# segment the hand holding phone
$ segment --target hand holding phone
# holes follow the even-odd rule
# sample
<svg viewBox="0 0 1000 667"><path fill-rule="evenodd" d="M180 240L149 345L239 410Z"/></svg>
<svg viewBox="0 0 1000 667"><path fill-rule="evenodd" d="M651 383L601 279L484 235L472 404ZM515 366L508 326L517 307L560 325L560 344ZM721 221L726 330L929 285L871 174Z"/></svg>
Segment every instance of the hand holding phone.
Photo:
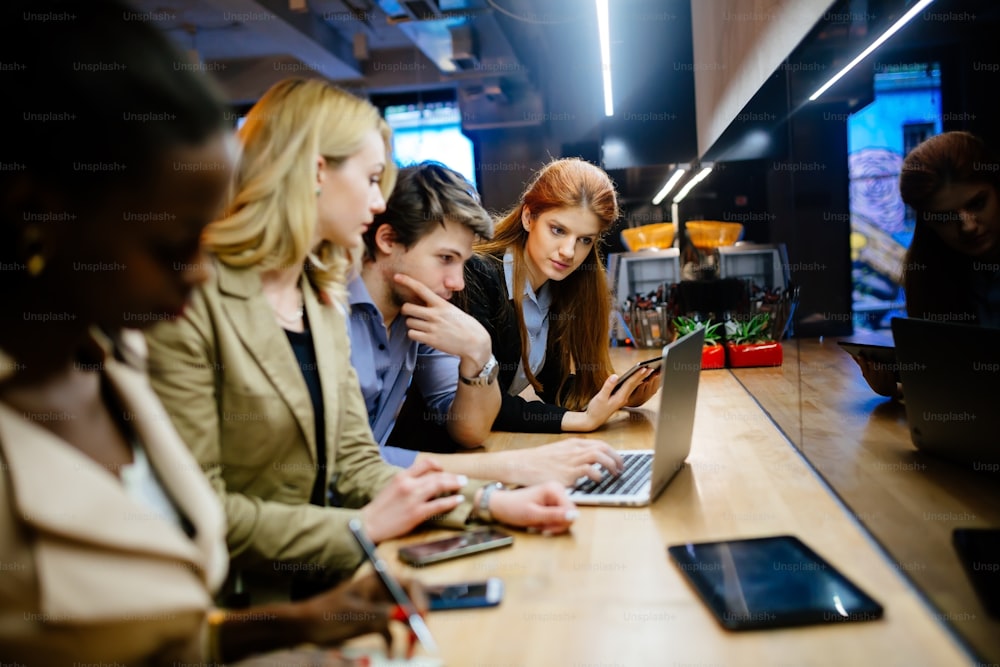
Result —
<svg viewBox="0 0 1000 667"><path fill-rule="evenodd" d="M513 536L496 528L486 528L484 529L464 532L454 537L411 545L400 548L398 554L401 560L413 566L421 566L470 554L511 545L513 541Z"/></svg>
<svg viewBox="0 0 1000 667"><path fill-rule="evenodd" d="M503 593L503 581L495 576L484 581L468 582L434 586L426 586L431 611L499 606Z"/></svg>
<svg viewBox="0 0 1000 667"><path fill-rule="evenodd" d="M641 369L645 368L649 368L655 371L659 370L662 365L663 360L663 356L660 356L639 362L629 369L620 376L614 388L611 393L614 394L624 385L629 378Z"/></svg>
<svg viewBox="0 0 1000 667"><path fill-rule="evenodd" d="M866 343L848 340L842 340L837 343L841 347L852 356L857 358L861 358L891 367L898 366L894 346L887 344L880 344Z"/></svg>
<svg viewBox="0 0 1000 667"><path fill-rule="evenodd" d="M895 355L895 349L890 345L873 344L839 340L838 345L851 355L862 371L862 375L873 391L884 396L900 398L898 383L901 381L898 362Z"/></svg>

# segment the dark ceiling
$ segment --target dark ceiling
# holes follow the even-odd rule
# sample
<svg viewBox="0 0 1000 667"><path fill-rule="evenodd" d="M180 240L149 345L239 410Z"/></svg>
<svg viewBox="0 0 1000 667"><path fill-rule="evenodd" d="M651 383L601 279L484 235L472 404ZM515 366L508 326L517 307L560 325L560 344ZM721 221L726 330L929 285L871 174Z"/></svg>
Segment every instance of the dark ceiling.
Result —
<svg viewBox="0 0 1000 667"><path fill-rule="evenodd" d="M551 146L603 161L616 180L627 205L649 201L676 164L696 158L690 0L612 0L612 57L617 107L614 119L604 119L595 11L589 0L133 0L133 4L196 56L219 80L236 105L251 103L274 82L289 75L320 76L369 96L454 89L469 132L538 125ZM840 0L745 110L767 109L763 130L778 133L795 91L812 84L801 71L789 73L793 61L823 63L822 76L859 51L893 19L914 4L914 0ZM1000 3L990 0L938 0L926 11L942 15L964 13L964 20L915 20L872 57L887 57L895 51L945 48L970 38L994 44ZM736 121L706 157L727 159L755 124ZM871 63L858 68L860 78L871 72ZM859 84L844 80L842 92Z"/></svg>
<svg viewBox="0 0 1000 667"><path fill-rule="evenodd" d="M742 112L704 157L710 162L770 158L784 150L786 121L809 103L807 97L864 49L900 17L916 4L916 0L838 0L747 105ZM858 111L872 100L873 73L900 63L937 62L943 66L948 107L965 106L973 96L965 88L971 70L979 60L996 63L1000 57L997 35L1000 24L1000 4L994 0L936 0L820 97L816 104L839 105L844 113ZM962 128L989 134L989 129L983 126ZM752 141L763 133L770 135L770 141ZM984 122L990 114L984 108L979 119Z"/></svg>

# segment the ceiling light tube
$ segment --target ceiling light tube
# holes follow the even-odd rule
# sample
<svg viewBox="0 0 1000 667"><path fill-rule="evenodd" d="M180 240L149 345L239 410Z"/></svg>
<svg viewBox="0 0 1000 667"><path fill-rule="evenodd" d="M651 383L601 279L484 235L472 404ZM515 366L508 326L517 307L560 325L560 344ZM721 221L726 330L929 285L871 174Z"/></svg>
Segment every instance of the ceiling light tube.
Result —
<svg viewBox="0 0 1000 667"><path fill-rule="evenodd" d="M609 20L608 0L595 0L596 4L601 60L601 65L603 84L604 104L605 116L609 117L614 115L612 91L610 51Z"/></svg>
<svg viewBox="0 0 1000 667"><path fill-rule="evenodd" d="M711 166L704 166L699 173L688 181L673 200L674 203L678 203L682 201L694 186L701 182L712 171L713 167Z"/></svg>
<svg viewBox="0 0 1000 667"><path fill-rule="evenodd" d="M687 170L684 168L678 167L652 200L652 205L659 205L680 180Z"/></svg>
<svg viewBox="0 0 1000 667"><path fill-rule="evenodd" d="M813 101L833 85L895 33L899 30L921 11L935 0L921 0L907 12L846 66L824 84L809 97L808 101Z"/></svg>

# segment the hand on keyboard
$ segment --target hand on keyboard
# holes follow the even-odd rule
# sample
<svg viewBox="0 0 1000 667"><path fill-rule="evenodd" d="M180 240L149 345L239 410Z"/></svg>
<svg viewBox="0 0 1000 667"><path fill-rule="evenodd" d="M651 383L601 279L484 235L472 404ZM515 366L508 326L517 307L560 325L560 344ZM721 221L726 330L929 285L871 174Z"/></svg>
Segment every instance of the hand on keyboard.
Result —
<svg viewBox="0 0 1000 667"><path fill-rule="evenodd" d="M601 469L616 471L621 469L622 460L618 453L607 443L597 439L581 438L567 438L557 442L533 448L503 452L491 456L500 457L502 465L511 472L502 481L526 486L551 481L555 481L565 486L575 482L580 477L601 479Z"/></svg>
<svg viewBox="0 0 1000 667"><path fill-rule="evenodd" d="M591 494L601 494L623 492L630 492L644 483L650 478L652 467L652 453L623 454L624 468L621 474L612 476L605 472L600 481L584 477L575 487L574 491Z"/></svg>
<svg viewBox="0 0 1000 667"><path fill-rule="evenodd" d="M592 469L601 475L601 482L610 477L614 476L614 473L603 467L598 463L594 463L591 467ZM589 475L584 475L575 480L571 487L578 487L587 482L590 482L595 485L601 483L594 480Z"/></svg>

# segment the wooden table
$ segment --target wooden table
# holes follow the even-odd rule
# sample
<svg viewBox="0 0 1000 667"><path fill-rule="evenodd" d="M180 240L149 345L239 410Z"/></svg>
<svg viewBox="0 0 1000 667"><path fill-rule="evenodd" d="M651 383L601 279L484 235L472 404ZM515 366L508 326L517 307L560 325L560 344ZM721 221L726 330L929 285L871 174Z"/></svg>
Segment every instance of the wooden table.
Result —
<svg viewBox="0 0 1000 667"><path fill-rule="evenodd" d="M394 552L400 545L446 535L446 531L430 531L382 545L380 549L397 573L435 584L500 576L506 584L506 596L500 608L430 614L429 625L442 649L446 664L463 667L509 666L812 665L969 665L972 660L896 569L889 563L730 372L723 370L702 372L692 450L685 467L651 506L637 509L584 507L570 535L550 537L517 532L513 547L414 570L400 563ZM741 633L721 629L669 559L665 546L681 542L785 534L796 534L886 606L885 619L873 622ZM657 396L641 409L629 413L588 437L603 438L620 449L651 447ZM528 447L554 440L550 435L495 433L486 444L490 451ZM615 366L622 370L649 352L615 349Z"/></svg>
<svg viewBox="0 0 1000 667"><path fill-rule="evenodd" d="M939 619L949 625L985 664L1000 664L1000 620L989 617L975 594L952 545L952 530L957 527L1000 527L1000 475L970 469L920 453L912 446L903 405L872 393L854 362L832 339L803 339L785 343L786 363L782 368L739 369L732 372L783 430L890 557L893 567L906 576L931 602Z"/></svg>

